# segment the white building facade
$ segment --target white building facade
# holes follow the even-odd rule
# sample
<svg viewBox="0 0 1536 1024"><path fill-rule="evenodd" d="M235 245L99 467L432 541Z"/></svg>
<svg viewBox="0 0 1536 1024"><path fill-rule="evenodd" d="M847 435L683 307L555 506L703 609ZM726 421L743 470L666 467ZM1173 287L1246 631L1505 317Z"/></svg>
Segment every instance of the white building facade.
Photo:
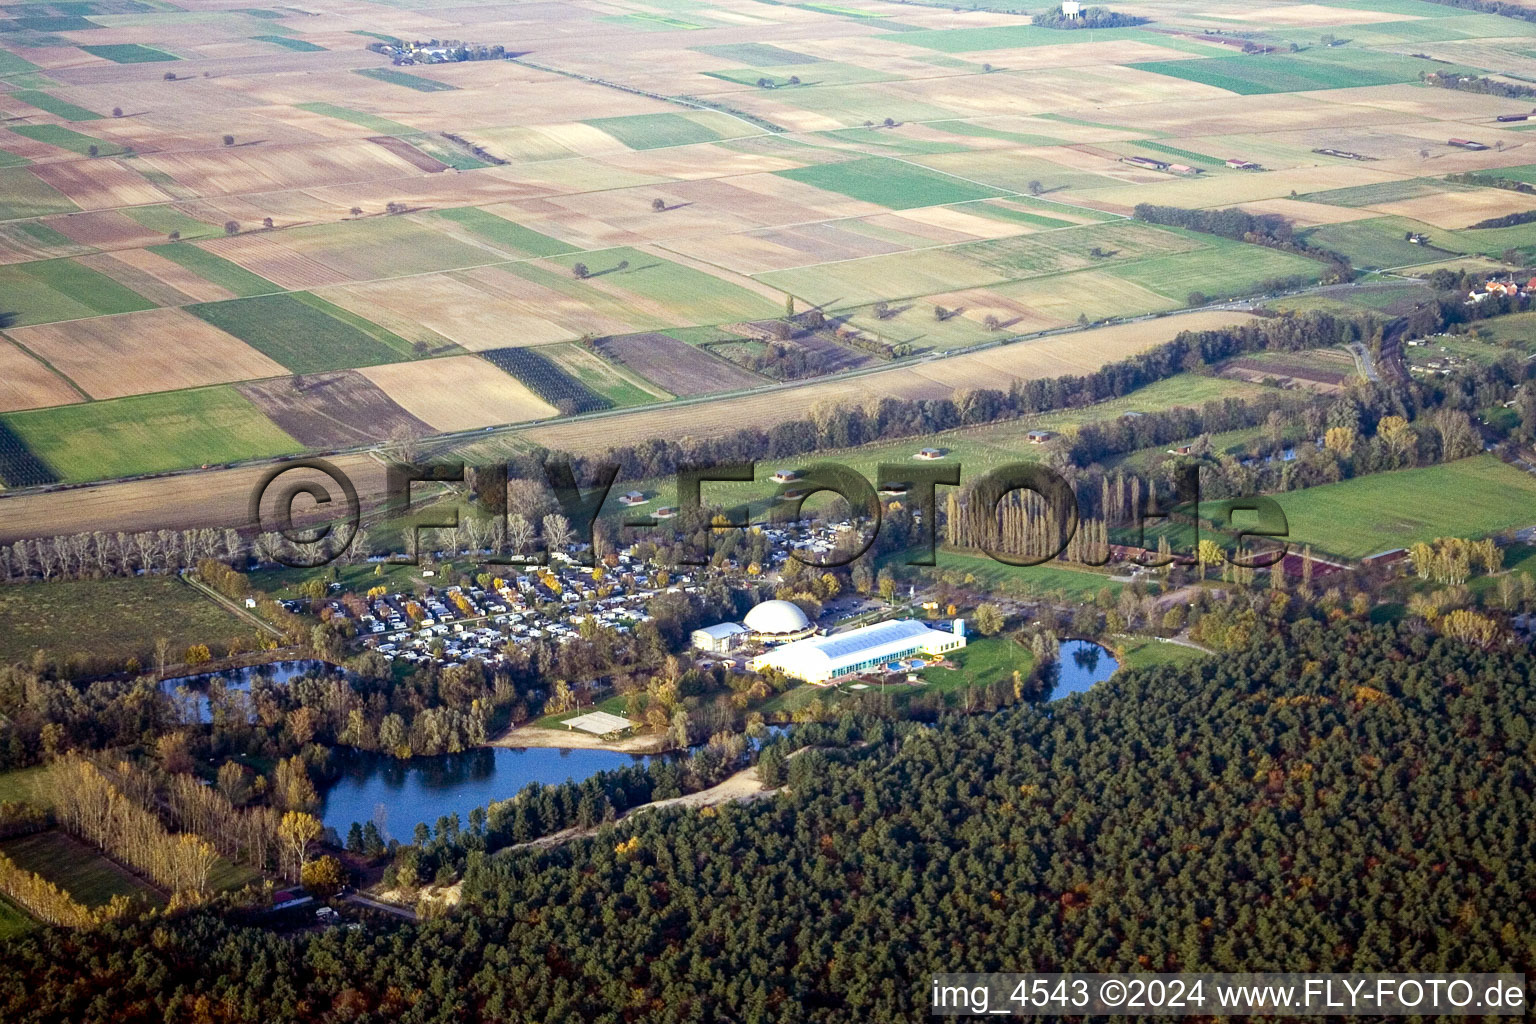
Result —
<svg viewBox="0 0 1536 1024"><path fill-rule="evenodd" d="M751 668L758 671L772 669L813 684L823 684L844 676L878 669L890 662L915 655L942 655L964 647L966 643L963 620L955 619L951 630L937 630L915 620L897 620L879 623L830 636L810 638L783 645L752 659Z"/></svg>

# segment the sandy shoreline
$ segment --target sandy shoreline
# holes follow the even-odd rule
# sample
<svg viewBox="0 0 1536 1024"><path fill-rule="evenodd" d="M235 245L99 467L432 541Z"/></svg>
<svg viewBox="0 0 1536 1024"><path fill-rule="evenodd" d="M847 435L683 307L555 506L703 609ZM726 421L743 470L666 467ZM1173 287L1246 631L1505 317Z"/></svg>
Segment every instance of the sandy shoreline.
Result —
<svg viewBox="0 0 1536 1024"><path fill-rule="evenodd" d="M756 765L738 771L711 788L677 797L654 801L631 808L617 818L615 823L621 823L647 811L667 807L681 807L696 809L733 802L747 803L773 795L777 790L766 789L758 776ZM596 834L604 825L588 828L571 827L524 843L515 844L507 849L549 849L579 838Z"/></svg>
<svg viewBox="0 0 1536 1024"><path fill-rule="evenodd" d="M630 736L614 741L609 741L595 735L574 729L557 729L526 725L511 729L490 741L489 746L517 748L526 747L571 749L599 749L632 754L651 754L668 749L665 736L647 735Z"/></svg>

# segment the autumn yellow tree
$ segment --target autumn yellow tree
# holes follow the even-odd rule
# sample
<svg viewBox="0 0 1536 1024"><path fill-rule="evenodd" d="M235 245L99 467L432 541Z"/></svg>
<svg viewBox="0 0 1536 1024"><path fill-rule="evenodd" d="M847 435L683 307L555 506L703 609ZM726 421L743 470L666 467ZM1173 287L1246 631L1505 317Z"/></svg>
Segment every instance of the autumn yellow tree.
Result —
<svg viewBox="0 0 1536 1024"><path fill-rule="evenodd" d="M307 860L311 844L318 839L322 831L321 822L311 814L297 811L289 811L283 815L277 830L284 875L294 881L300 881Z"/></svg>

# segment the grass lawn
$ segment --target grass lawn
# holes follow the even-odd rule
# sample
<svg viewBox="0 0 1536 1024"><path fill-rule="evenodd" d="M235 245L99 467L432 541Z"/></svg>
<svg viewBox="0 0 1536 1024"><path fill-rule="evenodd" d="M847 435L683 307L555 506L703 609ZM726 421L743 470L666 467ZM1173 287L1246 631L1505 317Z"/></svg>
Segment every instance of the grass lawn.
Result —
<svg viewBox="0 0 1536 1024"><path fill-rule="evenodd" d="M435 215L460 225L479 237L519 255L534 257L549 257L578 251L576 247L475 207L463 207L438 211Z"/></svg>
<svg viewBox="0 0 1536 1024"><path fill-rule="evenodd" d="M370 68L366 69L354 69L354 73L380 81L401 86L422 92L452 91L458 88L443 82L386 68Z"/></svg>
<svg viewBox="0 0 1536 1024"><path fill-rule="evenodd" d="M0 663L26 661L40 648L62 658L79 652L99 657L138 656L142 665L152 665L155 640L164 635L176 655L198 642L220 651L234 636L248 639L255 629L178 579L162 577L37 582L0 586L0 616L9 626L0 636ZM37 803L41 769L25 769L0 775L0 800L19 799Z"/></svg>
<svg viewBox="0 0 1536 1024"><path fill-rule="evenodd" d="M717 141L725 137L696 120L679 113L656 113L615 117L588 119L585 123L602 131L634 150L645 150Z"/></svg>
<svg viewBox="0 0 1536 1024"><path fill-rule="evenodd" d="M10 220L73 212L79 208L68 198L21 166L0 168L0 220Z"/></svg>
<svg viewBox="0 0 1536 1024"><path fill-rule="evenodd" d="M78 482L151 473L298 452L303 447L266 418L231 386L220 386L85 403L11 414L3 421L65 481Z"/></svg>
<svg viewBox="0 0 1536 1024"><path fill-rule="evenodd" d="M147 247L150 251L182 266L208 281L242 297L265 295L283 291L280 287L233 262L188 242L178 242ZM209 229L209 234L217 234L219 230L197 222L193 222Z"/></svg>
<svg viewBox="0 0 1536 1024"><path fill-rule="evenodd" d="M0 267L0 295L6 308L19 314L17 327L84 317L152 309L153 303L108 277L69 259L56 259Z"/></svg>
<svg viewBox="0 0 1536 1024"><path fill-rule="evenodd" d="M1112 580L1108 575L1092 569L1055 561L1036 566L1020 567L1006 565L980 553L964 552L941 546L937 554L938 570L960 571L971 577L983 588L1014 596L1054 596L1065 600L1080 601L1095 598L1101 590L1119 591L1123 585ZM913 569L908 572L932 573L932 569ZM892 564L893 571L900 571L900 564Z"/></svg>
<svg viewBox="0 0 1536 1024"><path fill-rule="evenodd" d="M77 121L101 119L102 115L68 102L43 91L30 89L12 91L9 96L69 121Z"/></svg>
<svg viewBox="0 0 1536 1024"><path fill-rule="evenodd" d="M45 808L53 806L51 800L46 794L45 780L49 769L45 766L40 765L31 767L12 770L0 773L0 802L22 802ZM5 655L4 660L11 661L15 660ZM0 602L4 602L4 598L0 596ZM5 607L4 603L0 603L0 607Z"/></svg>
<svg viewBox="0 0 1536 1024"><path fill-rule="evenodd" d="M1006 196L1008 192L885 157L868 157L840 163L822 164L774 172L783 177L893 209L906 209Z"/></svg>
<svg viewBox="0 0 1536 1024"><path fill-rule="evenodd" d="M1536 477L1484 454L1445 465L1373 475L1274 496L1288 520L1292 548L1311 545L1315 551L1355 558L1444 536L1473 538L1536 523Z"/></svg>
<svg viewBox="0 0 1536 1024"><path fill-rule="evenodd" d="M411 346L405 340L310 293L294 292L186 306L190 313L243 340L297 374L376 365L412 358Z"/></svg>
<svg viewBox="0 0 1536 1024"><path fill-rule="evenodd" d="M1122 640L1118 638L1110 642L1122 668L1143 668L1161 665L1184 665L1203 660L1210 656L1199 650L1173 643L1163 642L1151 637L1133 637Z"/></svg>
<svg viewBox="0 0 1536 1024"><path fill-rule="evenodd" d="M326 102L315 101L296 104L297 108L352 123L382 135L405 135L414 134L417 130L396 121Z"/></svg>
<svg viewBox="0 0 1536 1024"><path fill-rule="evenodd" d="M89 907L102 906L118 895L142 899L154 905L164 904L161 895L139 880L130 872L97 853L90 847L58 830L48 831L0 842L0 851L20 867L33 872L66 890L79 902Z"/></svg>
<svg viewBox="0 0 1536 1024"><path fill-rule="evenodd" d="M0 941L8 939L23 934L37 926L31 917L10 901L0 895Z"/></svg>
<svg viewBox="0 0 1536 1024"><path fill-rule="evenodd" d="M83 45L79 48L95 56L120 64L126 64L177 61L178 57L164 51L134 43L121 43L123 44Z"/></svg>
<svg viewBox="0 0 1536 1024"><path fill-rule="evenodd" d="M985 686L1010 677L1014 670L1027 677L1036 661L1030 650L1005 636L971 638L965 647L949 655L949 659L957 664L957 668L951 669L935 667L926 668L919 673L927 685L922 689L926 692L951 693L962 689L969 684Z"/></svg>

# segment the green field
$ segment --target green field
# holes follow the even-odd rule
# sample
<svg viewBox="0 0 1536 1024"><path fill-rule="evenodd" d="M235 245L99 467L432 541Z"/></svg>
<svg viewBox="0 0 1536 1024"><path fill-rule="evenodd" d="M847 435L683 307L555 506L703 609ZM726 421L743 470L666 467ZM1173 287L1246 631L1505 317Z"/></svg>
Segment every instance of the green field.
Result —
<svg viewBox="0 0 1536 1024"><path fill-rule="evenodd" d="M11 414L3 420L66 481L77 482L136 475L294 453L302 447L272 423L232 387L222 386L122 398Z"/></svg>
<svg viewBox="0 0 1536 1024"><path fill-rule="evenodd" d="M49 124L16 126L11 129L16 134L86 156L91 155L91 149L95 147L97 156L108 157L120 155L125 151L117 145L103 141L58 125Z"/></svg>
<svg viewBox="0 0 1536 1024"><path fill-rule="evenodd" d="M1420 71L1431 69L1428 63L1397 55L1350 49L1338 62L1320 57L1299 57L1276 54L1231 56L1200 59L1150 62L1128 65L1133 68L1212 86L1243 95L1322 90L1387 85L1417 81Z"/></svg>
<svg viewBox="0 0 1536 1024"><path fill-rule="evenodd" d="M0 220L10 220L73 212L78 209L69 199L23 167L0 168Z"/></svg>
<svg viewBox="0 0 1536 1024"><path fill-rule="evenodd" d="M519 255L534 257L549 257L577 251L576 247L475 207L463 207L437 211L435 215L463 226L477 236Z"/></svg>
<svg viewBox="0 0 1536 1024"><path fill-rule="evenodd" d="M1470 191L1474 187L1432 178L1414 178L1367 185L1355 186L1310 193L1299 197L1305 201L1349 208L1359 208L1412 199L1448 192Z"/></svg>
<svg viewBox="0 0 1536 1024"><path fill-rule="evenodd" d="M616 409L649 404L668 398L670 394L650 385L642 385L633 374L610 363L598 355L573 344L540 345L539 351L583 384L611 402Z"/></svg>
<svg viewBox="0 0 1536 1024"><path fill-rule="evenodd" d="M1212 298L1238 297L1253 294L1262 282L1293 277L1319 278L1325 267L1318 261L1268 248L1210 236L1210 246L1197 251L1160 256L1113 267L1109 272L1115 276L1133 282L1183 304L1190 292L1197 290Z"/></svg>
<svg viewBox="0 0 1536 1024"><path fill-rule="evenodd" d="M69 259L54 259L0 267L0 304L18 315L17 326L23 326L93 316L144 310L154 308L153 303L110 278Z"/></svg>
<svg viewBox="0 0 1536 1024"><path fill-rule="evenodd" d="M1527 183L1536 185L1536 164L1528 164L1526 165L1491 169L1480 173L1484 176Z"/></svg>
<svg viewBox="0 0 1536 1024"><path fill-rule="evenodd" d="M1213 167L1225 167L1225 160L1189 150L1150 141L1142 141L1135 144L1138 148L1152 151L1173 157L1191 164Z"/></svg>
<svg viewBox="0 0 1536 1024"><path fill-rule="evenodd" d="M186 306L190 313L243 340L297 374L375 365L412 358L411 346L405 340L308 292L292 292ZM203 461L228 461L223 458Z"/></svg>
<svg viewBox="0 0 1536 1024"><path fill-rule="evenodd" d="M417 130L393 120L325 102L316 101L296 104L296 108L352 123L381 135L405 135L414 134Z"/></svg>
<svg viewBox="0 0 1536 1024"><path fill-rule="evenodd" d="M0 851L20 867L39 875L69 892L77 902L89 907L103 906L118 894L158 905L164 902L156 891L85 844L57 830L51 830L0 842Z"/></svg>
<svg viewBox="0 0 1536 1024"><path fill-rule="evenodd" d="M6 150L0 148L0 169L14 167L19 167L28 165L31 161L24 157Z"/></svg>
<svg viewBox="0 0 1536 1024"><path fill-rule="evenodd" d="M1514 347L1522 351L1530 351L1536 344L1536 313L1521 313L1483 321L1477 325L1477 333L1496 344Z"/></svg>
<svg viewBox="0 0 1536 1024"><path fill-rule="evenodd" d="M187 241L148 246L149 251L180 265L208 281L242 297L265 295L282 291L280 287L235 263L188 242Z"/></svg>
<svg viewBox="0 0 1536 1024"><path fill-rule="evenodd" d="M1417 265L1443 258L1449 254L1435 247L1415 244L1407 240L1400 221L1393 218L1373 218L1322 226L1305 233L1305 238L1313 244L1341 253L1349 258L1355 267L1363 269L1378 269Z"/></svg>
<svg viewBox="0 0 1536 1024"><path fill-rule="evenodd" d="M43 91L30 89L20 89L6 95L69 121L77 121L101 119L102 115L68 102Z"/></svg>
<svg viewBox="0 0 1536 1024"><path fill-rule="evenodd" d="M0 49L0 76L6 76L38 71L38 66L22 58L7 50Z"/></svg>
<svg viewBox="0 0 1536 1024"><path fill-rule="evenodd" d="M783 307L752 291L723 279L688 266L660 259L635 249L616 248L593 253L570 254L550 259L548 263L567 270L579 262L586 262L595 277L608 287L622 289L640 297L665 305L670 316L668 321L653 326L708 325L782 315ZM554 282L541 281L560 288L568 281L578 287L571 293L596 303L602 296L598 290L583 282L576 282L561 273ZM625 261L630 264L625 270L617 269L618 264ZM508 269L522 271L522 265L512 265Z"/></svg>
<svg viewBox="0 0 1536 1024"><path fill-rule="evenodd" d="M36 927L36 923L23 911L4 897L0 895L0 942L23 934Z"/></svg>
<svg viewBox="0 0 1536 1024"><path fill-rule="evenodd" d="M1489 456L1478 456L1445 465L1366 476L1275 496L1287 517L1293 549L1308 544L1316 551L1355 558L1444 536L1477 537L1536 523L1536 477Z"/></svg>
<svg viewBox="0 0 1536 1024"><path fill-rule="evenodd" d="M188 240L217 236L223 232L218 226L193 218L170 204L150 206L127 207L120 212L149 229L169 235L173 231L180 232L181 239Z"/></svg>
<svg viewBox="0 0 1536 1024"><path fill-rule="evenodd" d="M15 802L28 803L44 808L52 807L46 784L49 770L47 766L40 765L0 772L0 802ZM0 659L10 663L19 660L7 653ZM38 584L24 584L20 587L48 586L48 583Z"/></svg>
<svg viewBox="0 0 1536 1024"><path fill-rule="evenodd" d="M1097 29L1090 33L1022 25L980 28L941 29L905 32L883 38L900 43L950 53L958 53L1119 40L1146 40L1149 34L1137 28Z"/></svg>
<svg viewBox="0 0 1536 1024"><path fill-rule="evenodd" d="M252 37L253 39L282 47L296 52L324 52L328 48L309 42L279 35L265 34Z"/></svg>
<svg viewBox="0 0 1536 1024"><path fill-rule="evenodd" d="M634 150L645 150L718 141L725 137L704 124L681 113L657 113L590 119L583 122L604 132Z"/></svg>
<svg viewBox="0 0 1536 1024"><path fill-rule="evenodd" d="M126 64L174 61L181 59L174 55L160 50L134 43L125 44L83 45L79 48L93 55L115 63Z"/></svg>
<svg viewBox="0 0 1536 1024"><path fill-rule="evenodd" d="M354 73L380 81L408 88L422 92L453 91L458 87L443 82L386 68L370 68L366 69L354 69Z"/></svg>
<svg viewBox="0 0 1536 1024"><path fill-rule="evenodd" d="M967 121L936 121L927 127L947 133L967 137L992 139L1011 142L1021 146L1054 146L1064 144L1064 140L1057 137L1029 133L1009 131Z"/></svg>
<svg viewBox="0 0 1536 1024"><path fill-rule="evenodd" d="M1074 222L991 203L978 203L970 206L967 212L1008 221L1021 223L1040 228L1058 228L1074 226Z"/></svg>
<svg viewBox="0 0 1536 1024"><path fill-rule="evenodd" d="M428 135L422 134L406 139L410 145L432 158L456 170L472 170L484 168L493 165L445 139L440 140Z"/></svg>
<svg viewBox="0 0 1536 1024"><path fill-rule="evenodd" d="M883 157L868 157L840 163L824 164L774 172L783 177L861 200L900 210L1007 196L1007 192L897 160Z"/></svg>

